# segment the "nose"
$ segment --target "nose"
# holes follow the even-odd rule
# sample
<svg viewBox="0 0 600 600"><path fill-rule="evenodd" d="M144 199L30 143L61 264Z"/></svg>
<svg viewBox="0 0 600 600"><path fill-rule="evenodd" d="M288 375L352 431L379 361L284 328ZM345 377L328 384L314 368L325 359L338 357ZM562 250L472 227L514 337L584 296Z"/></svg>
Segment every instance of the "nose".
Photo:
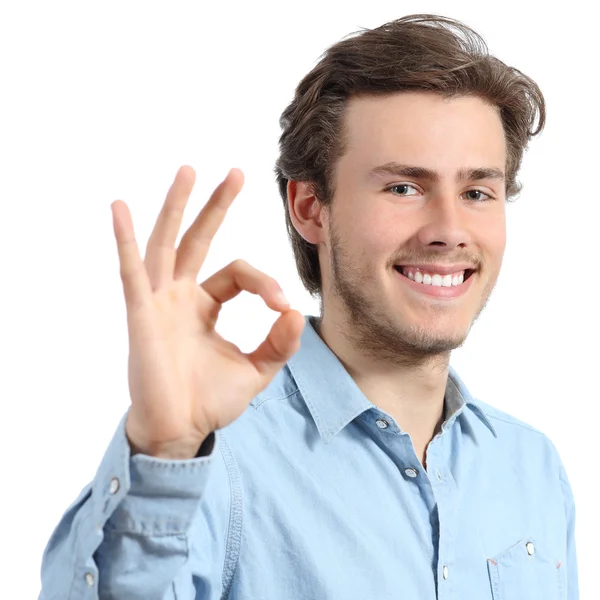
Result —
<svg viewBox="0 0 600 600"><path fill-rule="evenodd" d="M467 219L466 210L461 201L453 192L439 192L428 201L423 207L423 224L419 231L418 237L421 244L428 246L440 246L450 249L469 246L472 240L467 225Z"/></svg>

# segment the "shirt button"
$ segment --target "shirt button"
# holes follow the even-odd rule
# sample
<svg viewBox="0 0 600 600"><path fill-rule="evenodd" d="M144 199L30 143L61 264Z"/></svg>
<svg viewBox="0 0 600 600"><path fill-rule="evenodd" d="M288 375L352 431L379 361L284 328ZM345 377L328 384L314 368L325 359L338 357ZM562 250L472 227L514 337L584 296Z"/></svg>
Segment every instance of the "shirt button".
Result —
<svg viewBox="0 0 600 600"><path fill-rule="evenodd" d="M94 578L93 574L88 572L88 573L85 574L85 580L87 584L89 587L93 587L94 585Z"/></svg>
<svg viewBox="0 0 600 600"><path fill-rule="evenodd" d="M448 578L448 569L446 565L444 565L442 570L443 578L446 579Z"/></svg>
<svg viewBox="0 0 600 600"><path fill-rule="evenodd" d="M437 476L440 481L443 481L441 474L439 470L439 469L436 468L436 472Z"/></svg>
<svg viewBox="0 0 600 600"><path fill-rule="evenodd" d="M381 429L384 429L388 427L388 423L386 420L382 419L377 419L376 422L377 427Z"/></svg>
<svg viewBox="0 0 600 600"><path fill-rule="evenodd" d="M417 477L418 473L414 468L409 468L405 469L405 474L409 477L413 478Z"/></svg>
<svg viewBox="0 0 600 600"><path fill-rule="evenodd" d="M528 542L526 545L526 548L529 555L533 555L534 553L534 546L532 542Z"/></svg>
<svg viewBox="0 0 600 600"><path fill-rule="evenodd" d="M109 491L111 495L113 495L118 491L120 486L119 479L115 477L111 479L109 487Z"/></svg>

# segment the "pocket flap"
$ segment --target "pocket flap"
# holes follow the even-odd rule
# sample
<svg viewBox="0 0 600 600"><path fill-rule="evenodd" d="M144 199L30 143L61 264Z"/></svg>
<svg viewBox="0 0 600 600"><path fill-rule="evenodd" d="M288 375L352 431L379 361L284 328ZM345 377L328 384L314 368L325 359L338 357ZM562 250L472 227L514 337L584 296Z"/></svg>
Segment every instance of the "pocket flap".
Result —
<svg viewBox="0 0 600 600"><path fill-rule="evenodd" d="M504 551L488 559L488 568L493 600L563 600L561 561L552 555L542 542L532 536L523 538Z"/></svg>

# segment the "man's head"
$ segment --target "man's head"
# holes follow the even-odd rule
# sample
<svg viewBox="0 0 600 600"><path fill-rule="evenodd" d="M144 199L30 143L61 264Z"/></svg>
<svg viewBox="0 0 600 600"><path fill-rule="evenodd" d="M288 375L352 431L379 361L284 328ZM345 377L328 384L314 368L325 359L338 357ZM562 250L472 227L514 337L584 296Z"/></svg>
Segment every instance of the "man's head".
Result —
<svg viewBox="0 0 600 600"><path fill-rule="evenodd" d="M546 117L542 93L532 80L488 55L484 40L461 23L442 17L415 14L335 44L298 86L294 100L282 115L281 155L276 166L279 188L286 205L287 226L301 279L310 293L321 298L321 311L342 311L365 346L380 355L388 347L390 358L401 354L419 358L444 353L460 345L484 306L497 280L505 245L505 203L521 190L515 178L529 138L541 131ZM462 286L428 287L428 271L445 276L448 265L468 278ZM446 277L442 284L459 284L460 279ZM425 169L431 173L403 169L407 166ZM532 131L537 113L540 119L536 131Z"/></svg>

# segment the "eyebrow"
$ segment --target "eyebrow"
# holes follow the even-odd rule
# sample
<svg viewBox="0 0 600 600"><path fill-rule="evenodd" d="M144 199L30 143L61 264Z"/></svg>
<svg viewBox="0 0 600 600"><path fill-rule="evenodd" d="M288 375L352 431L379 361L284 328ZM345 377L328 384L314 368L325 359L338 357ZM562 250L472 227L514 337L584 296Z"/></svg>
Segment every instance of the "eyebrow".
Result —
<svg viewBox="0 0 600 600"><path fill-rule="evenodd" d="M441 178L438 172L422 167L403 164L393 162L389 162L371 169L367 175L368 178L373 178L385 175L391 175L405 177L410 177L435 182L439 182ZM456 181L491 179L501 181L505 181L505 175L502 170L494 167L479 167L475 168L463 168L458 171Z"/></svg>

